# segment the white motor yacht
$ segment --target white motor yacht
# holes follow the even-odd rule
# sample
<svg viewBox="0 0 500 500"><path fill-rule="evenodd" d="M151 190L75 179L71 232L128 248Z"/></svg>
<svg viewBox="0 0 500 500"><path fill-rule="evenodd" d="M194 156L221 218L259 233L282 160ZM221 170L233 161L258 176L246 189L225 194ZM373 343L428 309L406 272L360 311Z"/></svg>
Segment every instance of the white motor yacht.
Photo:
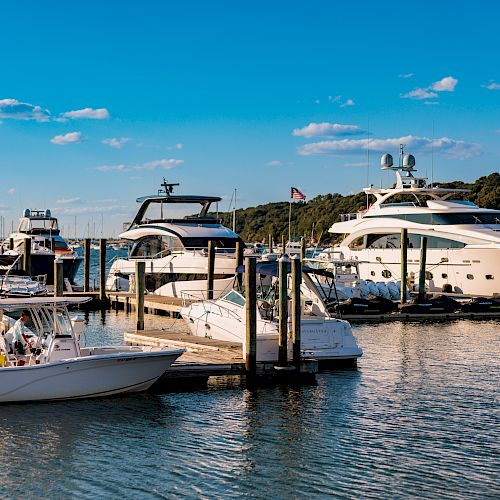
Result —
<svg viewBox="0 0 500 500"><path fill-rule="evenodd" d="M128 258L116 259L113 263L107 279L107 289L114 291L132 291L131 280L135 272L135 262L142 261L146 263L146 289L151 293L166 296L181 297L181 292L186 292L202 299L205 292L208 269L208 257L207 248L210 241L214 242L216 247L214 278L214 297L218 296L232 282L236 265L235 250L237 242L241 242L239 236L229 229L222 225L216 214L209 213L210 206L221 201L220 197L189 195L172 195L174 184L168 184L165 180L157 195L145 196L137 200L141 205L133 221L125 232L118 236L133 243Z"/></svg>
<svg viewBox="0 0 500 500"><path fill-rule="evenodd" d="M57 218L52 215L50 210L34 210L26 209L21 220L17 231L11 234L3 244L4 258L10 256L21 256L24 251L24 239L32 239L31 258L31 276L46 276L46 284L53 285L54 281L54 261L56 257L63 262L63 270L64 278L68 278L72 284L83 258L75 252L61 235ZM13 248L9 250L10 239L13 239Z"/></svg>
<svg viewBox="0 0 500 500"><path fill-rule="evenodd" d="M303 359L315 359L321 362L353 362L362 355L362 351L358 346L350 325L347 321L331 317L327 311L322 295L309 276L307 272L302 272L303 280L301 287L301 355ZM192 302L181 309L181 314L193 335L197 336L242 343L243 347L243 357L245 358L246 315L245 305L246 301L243 290L234 287L217 299ZM278 337L277 284L278 262L274 261L257 263L258 286L257 325L257 362L275 362L278 358ZM288 347L290 360L292 355L291 326L289 321ZM237 270L243 273L244 265ZM235 285L239 282L236 278Z"/></svg>
<svg viewBox="0 0 500 500"><path fill-rule="evenodd" d="M358 260L360 279L386 282L400 279L400 247L401 229L406 228L408 232L408 270L410 281L418 282L421 236L427 236L426 287L428 291L449 290L458 293L487 296L500 292L500 210L484 209L470 202L450 199L455 195L468 191L463 189L453 189L427 186L425 178L417 178L413 176L415 160L412 155L405 154L402 148L398 167L393 167L392 156L388 154L382 155L382 168L395 171L398 181L393 189L364 188L364 193L375 196L375 202L368 209L358 213L341 215L341 222L334 223L329 229L331 233L345 235L338 247L341 259Z"/></svg>
<svg viewBox="0 0 500 500"><path fill-rule="evenodd" d="M67 306L80 304L86 298L61 298L38 297L26 299L0 299L0 311L29 310L31 317L31 325L22 329L31 345L31 351L25 355L15 355L10 353L5 330L13 323L6 315L0 325L3 331L0 337L0 403L13 402L88 398L108 396L121 393L137 392L146 390L163 375L170 366L185 350L179 349L121 346L85 347L81 346L78 332L70 319Z"/></svg>

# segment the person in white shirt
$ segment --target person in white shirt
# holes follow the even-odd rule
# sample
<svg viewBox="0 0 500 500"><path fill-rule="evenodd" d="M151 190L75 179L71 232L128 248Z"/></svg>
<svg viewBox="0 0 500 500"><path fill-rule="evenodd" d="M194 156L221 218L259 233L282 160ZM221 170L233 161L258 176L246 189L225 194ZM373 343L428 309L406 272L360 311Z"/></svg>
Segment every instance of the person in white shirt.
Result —
<svg viewBox="0 0 500 500"><path fill-rule="evenodd" d="M15 323L13 327L7 332L7 339L11 347L12 353L19 355L27 355L28 350L31 346L23 332L23 328L25 324L25 322L29 320L31 316L28 310L23 310L19 319Z"/></svg>

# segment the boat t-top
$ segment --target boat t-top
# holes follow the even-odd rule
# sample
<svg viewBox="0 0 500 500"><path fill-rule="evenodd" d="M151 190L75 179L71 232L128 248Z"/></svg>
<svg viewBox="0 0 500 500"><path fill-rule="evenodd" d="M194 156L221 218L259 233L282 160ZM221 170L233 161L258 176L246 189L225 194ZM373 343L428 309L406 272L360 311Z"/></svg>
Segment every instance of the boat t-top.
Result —
<svg viewBox="0 0 500 500"><path fill-rule="evenodd" d="M210 212L211 206L221 201L221 197L211 196L187 195L173 194L173 188L179 184L167 183L165 179L158 194L146 196L136 199L141 205L133 221L119 237L133 243L128 258L115 260L110 270L107 281L107 289L115 291L131 291L134 287L133 278L135 271L135 262L143 260L146 264L146 288L149 292L165 296L180 297L183 290L202 299L205 291L208 269L207 248L211 240L216 247L214 282L214 296L218 296L232 281L236 265L235 253L236 243L241 241L238 235L223 225L215 213Z"/></svg>
<svg viewBox="0 0 500 500"><path fill-rule="evenodd" d="M414 177L415 157L404 153L404 146L401 146L399 166L394 166L391 154L384 154L381 159L381 169L395 171L397 179L395 187L388 189L369 187L364 189L365 194L374 196L375 200L367 209L357 213L341 215L341 221L333 224L328 231L345 236L337 248L341 251L340 259L359 259L360 278L367 280L387 282L400 279L400 249L401 229L406 228L408 232L408 268L410 279L418 281L421 237L427 236L426 287L428 291L450 290L457 293L491 296L500 291L500 210L484 209L469 201L453 200L453 197L468 192L464 189L453 189L436 186L428 186L425 178Z"/></svg>

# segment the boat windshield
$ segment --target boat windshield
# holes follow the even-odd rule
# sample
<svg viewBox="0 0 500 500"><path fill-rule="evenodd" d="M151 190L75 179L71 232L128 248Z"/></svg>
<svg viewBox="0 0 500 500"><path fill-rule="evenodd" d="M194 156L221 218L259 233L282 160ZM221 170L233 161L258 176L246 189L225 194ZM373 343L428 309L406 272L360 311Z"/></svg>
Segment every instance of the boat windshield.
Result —
<svg viewBox="0 0 500 500"><path fill-rule="evenodd" d="M225 295L221 297L222 299L233 303L239 306L244 306L246 302L244 297L240 294L234 290L231 290Z"/></svg>
<svg viewBox="0 0 500 500"><path fill-rule="evenodd" d="M142 217L143 222L156 221L167 219L189 219L194 218L207 217L205 208L206 202L199 201L201 202L189 202L177 203L173 202L165 203L152 203L148 205L146 211Z"/></svg>
<svg viewBox="0 0 500 500"><path fill-rule="evenodd" d="M39 230L54 231L58 231L58 224L57 219L53 218L42 218L38 219L30 218L24 218L21 222L19 229L21 231Z"/></svg>

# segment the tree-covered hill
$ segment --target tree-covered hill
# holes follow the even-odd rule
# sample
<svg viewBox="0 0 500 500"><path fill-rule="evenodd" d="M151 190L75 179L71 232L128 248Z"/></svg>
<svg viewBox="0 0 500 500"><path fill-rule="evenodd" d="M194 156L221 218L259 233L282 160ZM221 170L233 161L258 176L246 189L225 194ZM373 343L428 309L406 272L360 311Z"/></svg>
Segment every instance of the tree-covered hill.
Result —
<svg viewBox="0 0 500 500"><path fill-rule="evenodd" d="M344 196L337 193L320 195L307 202L293 202L291 217L292 236L311 235L314 226L314 235L316 239L321 236L321 242L332 241L328 229L332 223L339 220L339 214L356 212L366 208L366 195L362 192L356 194ZM281 234L288 234L289 202L276 202L237 210L236 215L236 232L247 242L267 241L268 235L272 234L277 242L281 238ZM454 199L467 199L484 208L500 209L500 174L496 172L480 178L473 183L465 183L461 181L456 181L448 183L434 183L440 187L469 189L470 193L460 196L455 196ZM232 213L222 213L223 224L232 228Z"/></svg>

